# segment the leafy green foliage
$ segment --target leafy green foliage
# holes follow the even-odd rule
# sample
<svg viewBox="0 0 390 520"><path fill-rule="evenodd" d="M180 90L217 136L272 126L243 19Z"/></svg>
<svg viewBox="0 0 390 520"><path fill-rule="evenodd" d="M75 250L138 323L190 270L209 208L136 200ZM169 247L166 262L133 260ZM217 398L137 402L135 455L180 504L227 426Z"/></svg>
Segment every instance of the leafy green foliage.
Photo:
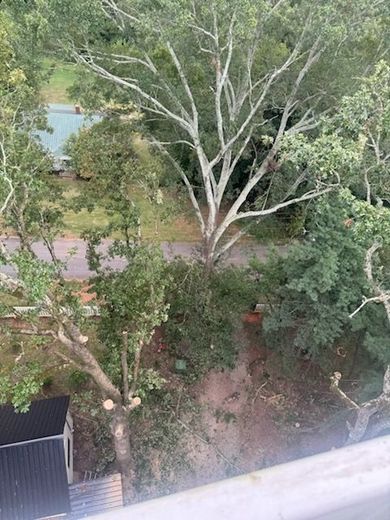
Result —
<svg viewBox="0 0 390 520"><path fill-rule="evenodd" d="M39 364L32 362L21 364L15 364L11 370L2 371L0 367L0 403L3 404L10 402L18 412L27 412L32 398L38 394L42 387L44 382L42 367Z"/></svg>
<svg viewBox="0 0 390 520"><path fill-rule="evenodd" d="M355 142L360 147L362 156L360 164L356 166L356 173L351 185L357 194L364 194L367 200L376 199L380 204L383 198L388 201L390 190L388 171L390 162L390 65L383 60L377 63L371 76L362 80L360 87L353 95L344 97L339 112L332 120L331 129L333 133Z"/></svg>
<svg viewBox="0 0 390 520"><path fill-rule="evenodd" d="M135 231L141 239L141 232L146 226L143 219L144 215L140 208L139 199L144 198L148 208L152 207L147 224L154 236L158 237L160 227L175 211L175 200L172 195L168 205L166 195L170 195L169 188L171 182L169 172L164 164L152 151L136 132L134 119L138 117L136 113L119 117L115 110L115 114L90 128L80 132L78 136L68 141L68 152L71 156L74 168L80 177L88 180L79 196L68 201L68 208L76 212L87 208L90 212L97 207L104 209L109 221L108 229L99 231L107 236L116 231L129 242ZM97 193L103 195L97 198Z"/></svg>
<svg viewBox="0 0 390 520"><path fill-rule="evenodd" d="M364 270L365 253L374 240L380 238L384 244L388 243L388 232L389 210L382 208L378 209L365 202L357 200L345 189L338 198L329 198L318 204L312 211L307 225L308 231L302 243L291 247L286 257L273 256L266 264L257 263L253 264L260 277L260 289L271 305L269 314L264 321L264 328L270 344L292 356L302 351L309 352L315 360L326 365L330 359L332 350L337 340L345 334L360 331L363 338L361 345L371 357L384 364L388 362L390 354L388 347L388 325L384 309L379 305L367 305L352 321L349 316L360 305L363 295L370 295L370 289ZM384 283L388 278L388 266L385 247L380 270L374 271Z"/></svg>
<svg viewBox="0 0 390 520"><path fill-rule="evenodd" d="M132 248L124 247L118 243L113 246L112 252L117 254L122 253L125 257L128 264L122 271L103 271L92 282L100 304L101 317L97 327L99 340L105 345L104 364L106 371L119 386L122 376L121 356L124 346L123 332L127 332L127 352L129 356L129 373L133 374L136 353L141 351L143 346L147 347L154 333L154 329L167 319L168 307L165 300L165 293L170 281L165 261L159 248L151 246L136 246ZM141 371L137 382L138 394L142 386L144 392L161 386L161 382L157 375L152 372Z"/></svg>
<svg viewBox="0 0 390 520"><path fill-rule="evenodd" d="M147 369L143 368L139 371L137 382L137 395L141 398L143 403L149 403L152 397L157 391L162 389L167 381L155 370L150 368ZM129 374L129 383L131 384L134 379L133 375Z"/></svg>
<svg viewBox="0 0 390 520"><path fill-rule="evenodd" d="M366 284L363 270L364 256L364 248L356 242L352 229L349 226L349 211L340 201L327 201L320 203L312 213L307 236L302 244L291 247L287 256L272 258L264 265L259 264L255 265L261 278L260 289L271 303L271 314L265 318L264 327L270 343L282 349L288 349L291 355L302 349L310 352L316 360L326 360L328 349L343 332L349 320L349 315L359 303Z"/></svg>
<svg viewBox="0 0 390 520"><path fill-rule="evenodd" d="M55 275L56 269L55 265L40 261L31 255L31 253L22 251L15 254L13 258L14 264L18 268L18 272L23 282L26 289L26 293L32 304L36 304L42 302L47 292L48 288L53 282Z"/></svg>
<svg viewBox="0 0 390 520"><path fill-rule="evenodd" d="M122 173L125 167L133 169L136 162L136 155L132 145L131 135L134 130L134 126L133 122L125 121L116 118L114 119L108 119L80 131L78 135L71 137L67 145L67 153L72 157L72 166L78 175L84 179L90 179L95 176L100 179L103 176L107 176L109 172L117 177Z"/></svg>
<svg viewBox="0 0 390 520"><path fill-rule="evenodd" d="M283 329L290 332L288 339L296 350L303 349L323 360L336 340L351 328L364 334L363 346L372 357L385 365L389 361L389 350L387 344L389 329L384 309L377 305L366 306L351 322L349 315L360 305L362 298L371 292L364 270L365 251L377 240L384 248L374 267L374 275L384 286L388 281L388 263L390 210L382 202L387 199L390 124L389 85L390 74L388 65L383 61L377 64L371 76L363 80L357 92L342 99L340 111L335 115L323 119L320 131L314 139L304 135L286 136L282 152L290 163L304 174L309 170L321 176L338 176L347 188L341 189L336 197L330 197L317 205L307 222L308 233L303 243L291 249L286 259L277 259L267 265L264 272L263 287L274 308L264 324L271 338L274 331ZM275 341L282 343L282 336Z"/></svg>
<svg viewBox="0 0 390 520"><path fill-rule="evenodd" d="M68 383L71 388L73 388L77 389L81 387L89 380L88 375L84 372L77 370L73 370L69 375L68 379Z"/></svg>
<svg viewBox="0 0 390 520"><path fill-rule="evenodd" d="M239 327L241 317L243 312L247 311L256 300L254 284L244 269L229 268L206 276L200 264L195 263L189 264L179 260L170 264L170 271L174 280L173 287L168 294L168 300L170 304L168 321L165 328L167 344L179 357L183 357L189 360L191 365L189 375L196 378L211 368L232 368L241 343L235 335Z"/></svg>

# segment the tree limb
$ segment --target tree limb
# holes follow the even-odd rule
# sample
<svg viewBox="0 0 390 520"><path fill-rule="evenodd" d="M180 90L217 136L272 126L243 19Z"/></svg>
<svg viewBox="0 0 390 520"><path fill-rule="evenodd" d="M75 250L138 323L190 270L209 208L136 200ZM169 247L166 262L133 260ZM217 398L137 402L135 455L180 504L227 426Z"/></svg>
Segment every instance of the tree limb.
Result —
<svg viewBox="0 0 390 520"><path fill-rule="evenodd" d="M134 360L133 373L132 381L129 393L129 400L131 400L136 392L140 368L141 358L142 351L144 344L142 340L141 339L137 348L136 348Z"/></svg>
<svg viewBox="0 0 390 520"><path fill-rule="evenodd" d="M129 397L129 385L128 362L128 334L127 330L122 332L123 346L121 356L122 373L123 385L123 394L124 404L128 403Z"/></svg>

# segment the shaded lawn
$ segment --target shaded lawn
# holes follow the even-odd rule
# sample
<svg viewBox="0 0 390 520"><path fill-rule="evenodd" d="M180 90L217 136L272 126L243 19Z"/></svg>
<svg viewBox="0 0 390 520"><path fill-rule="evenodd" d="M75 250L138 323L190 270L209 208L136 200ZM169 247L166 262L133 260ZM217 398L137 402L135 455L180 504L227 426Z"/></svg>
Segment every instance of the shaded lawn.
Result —
<svg viewBox="0 0 390 520"><path fill-rule="evenodd" d="M44 61L44 68L48 71L51 69L53 71L47 84L41 90L43 101L47 103L70 103L71 101L67 89L73 85L77 77L77 66L73 64L69 64L58 62L54 60L46 58Z"/></svg>
<svg viewBox="0 0 390 520"><path fill-rule="evenodd" d="M172 214L170 218L165 217L163 222L159 225L157 240L162 241L175 242L199 242L202 237L192 208L189 204L179 212L176 198L173 194L166 193L165 205ZM71 103L67 89L73 85L77 77L77 65L62 63L47 57L44 61L44 67L48 70L52 69L53 72L48 82L42 89L43 100L47 103ZM92 211L83 210L79 212L67 211L64 218L65 226L64 235L70 238L79 236L89 228L102 228L108 224L109 217L103 208L98 207ZM134 186L133 198L141 213L143 236L147 239L156 239L155 216L155 209L152 205L143 195L140 189ZM59 178L55 181L62 184L69 198L77 196L84 189L82 181L75 181ZM139 136L133 136L137 152L141 160L148 162L150 153L146 145Z"/></svg>
<svg viewBox="0 0 390 520"><path fill-rule="evenodd" d="M133 192L133 199L140 211L141 215L143 236L147 239L157 238L158 241L181 242L196 242L200 240L200 232L195 218L190 216L190 209L188 212L188 217L182 213L178 214L177 202L171 194L165 193L165 202L168 212L172 208L172 214L160 222L158 236L156 236L155 219L155 208L144 196L139 188L134 187ZM108 224L110 218L102 207L98 207L92 211L83 210L79 212L67 211L64 218L65 226L65 235L70 238L79 236L84 231L91 228L102 228ZM70 198L78 196L87 186L86 181L77 181L57 178L56 182L62 185L66 197Z"/></svg>

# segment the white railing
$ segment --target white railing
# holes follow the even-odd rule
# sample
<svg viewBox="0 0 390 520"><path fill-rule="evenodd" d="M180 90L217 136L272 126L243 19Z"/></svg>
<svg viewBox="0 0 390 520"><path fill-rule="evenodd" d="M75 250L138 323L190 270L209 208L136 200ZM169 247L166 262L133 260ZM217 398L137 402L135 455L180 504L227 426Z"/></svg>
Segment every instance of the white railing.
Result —
<svg viewBox="0 0 390 520"><path fill-rule="evenodd" d="M390 435L362 443L226 480L114 511L94 517L98 520L315 520L390 520Z"/></svg>
<svg viewBox="0 0 390 520"><path fill-rule="evenodd" d="M7 318L18 318L24 315L32 314L36 314L39 318L50 318L51 316L50 312L44 310L40 310L39 307L33 306L13 306L13 312L8 313L0 316L0 320ZM84 305L82 308L83 315L86 317L93 317L100 316L99 306L92 306ZM67 314L71 314L70 310Z"/></svg>

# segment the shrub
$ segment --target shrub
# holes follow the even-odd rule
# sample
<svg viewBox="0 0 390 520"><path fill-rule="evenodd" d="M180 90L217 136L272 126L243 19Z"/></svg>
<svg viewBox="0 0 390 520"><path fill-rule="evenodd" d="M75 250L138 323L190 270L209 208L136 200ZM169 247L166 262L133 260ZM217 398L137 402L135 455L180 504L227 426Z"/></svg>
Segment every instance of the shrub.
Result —
<svg viewBox="0 0 390 520"><path fill-rule="evenodd" d="M89 377L86 373L78 370L73 370L69 375L68 379L70 387L74 388L78 388L82 386L88 381Z"/></svg>
<svg viewBox="0 0 390 520"><path fill-rule="evenodd" d="M229 268L211 273L206 275L203 266L197 263L188 264L182 260L171 263L170 270L174 280L173 287L168 296L170 306L169 317L166 327L166 337L168 345L179 356L189 361L190 369L188 374L197 377L211 368L233 367L236 355L240 345L234 335L239 326L242 313L249 309L256 299L255 293L256 287L246 270L237 268Z"/></svg>

